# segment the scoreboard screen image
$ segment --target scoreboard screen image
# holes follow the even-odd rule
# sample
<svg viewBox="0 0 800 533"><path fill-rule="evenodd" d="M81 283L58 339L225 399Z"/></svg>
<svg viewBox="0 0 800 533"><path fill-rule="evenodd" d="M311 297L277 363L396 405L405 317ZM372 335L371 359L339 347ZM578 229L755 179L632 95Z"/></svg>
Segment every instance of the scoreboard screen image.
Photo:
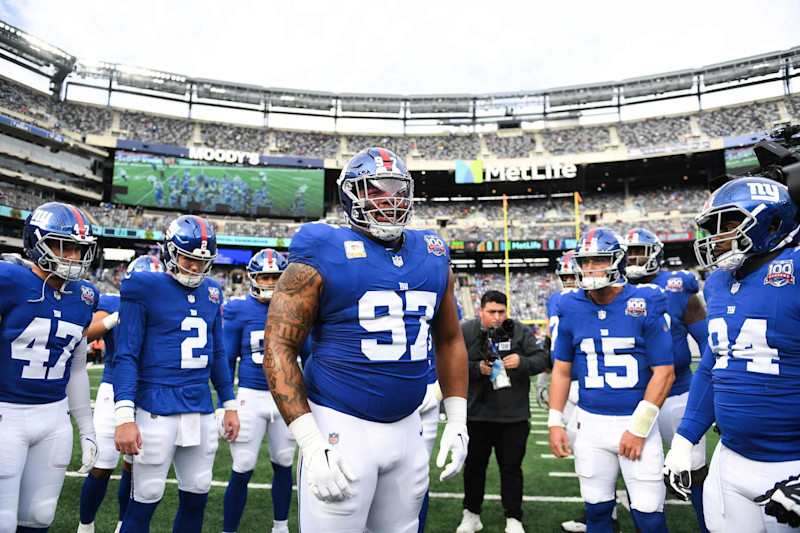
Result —
<svg viewBox="0 0 800 533"><path fill-rule="evenodd" d="M113 174L112 203L187 211L200 211L209 213L294 218L319 218L323 216L324 169L275 168L249 165L225 165L178 157L121 151L116 153Z"/></svg>

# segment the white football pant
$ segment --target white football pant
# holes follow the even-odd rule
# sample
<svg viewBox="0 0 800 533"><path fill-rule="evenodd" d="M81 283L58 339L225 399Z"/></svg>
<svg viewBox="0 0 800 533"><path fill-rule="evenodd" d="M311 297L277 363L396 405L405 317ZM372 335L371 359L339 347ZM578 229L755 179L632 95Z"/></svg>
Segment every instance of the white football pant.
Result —
<svg viewBox="0 0 800 533"><path fill-rule="evenodd" d="M322 433L356 473L358 480L350 483L351 498L339 502L325 503L317 499L310 490L301 455L299 466L298 498L300 525L303 533L362 533L366 531L373 533L417 533L418 517L428 485L429 458L422 436L421 421L417 410L405 418L393 423L381 423L364 420L309 402L312 411Z"/></svg>
<svg viewBox="0 0 800 533"><path fill-rule="evenodd" d="M255 469L262 441L266 434L271 461L281 466L292 467L296 447L296 443L281 415L270 392L240 387L237 393L237 401L240 430L237 438L230 446L233 463L232 469L239 473L245 473Z"/></svg>
<svg viewBox="0 0 800 533"><path fill-rule="evenodd" d="M574 449L575 438L577 434L577 405L579 398L579 382L576 380L571 382L567 401L562 412L562 423L564 424L570 446Z"/></svg>
<svg viewBox="0 0 800 533"><path fill-rule="evenodd" d="M574 449L576 472L579 476L582 500L590 504L595 504L615 500L617 479L621 471L627 487L632 508L644 513L658 512L663 511L666 489L663 479L663 453L661 439L657 426L653 428L645 441L640 459L632 460L618 454L620 440L630 423L631 416L617 416L593 414L577 407L577 434Z"/></svg>
<svg viewBox="0 0 800 533"><path fill-rule="evenodd" d="M48 528L53 521L67 466L70 462L73 442L73 429L69 415L68 400L64 399L57 402L31 405L0 402L0 533L15 533L18 525L34 528Z"/></svg>
<svg viewBox="0 0 800 533"><path fill-rule="evenodd" d="M780 462L761 462L748 459L729 449L719 442L714 452L703 491L703 508L707 527L711 533L724 532L771 533L796 531L787 524L781 524L773 517L765 514L764 507L756 504L753 500L773 488L776 483L800 472L800 460Z"/></svg>
<svg viewBox="0 0 800 533"><path fill-rule="evenodd" d="M142 448L138 455L133 456L132 490L134 501L142 503L156 503L162 498L170 465L174 464L179 490L197 494L204 494L209 491L212 479L212 469L215 453L218 447L218 432L214 414L199 414L199 424L194 428L200 444L192 446L178 446L175 441L178 437L181 415L159 416L153 415L141 408L136 408L136 423L142 436Z"/></svg>

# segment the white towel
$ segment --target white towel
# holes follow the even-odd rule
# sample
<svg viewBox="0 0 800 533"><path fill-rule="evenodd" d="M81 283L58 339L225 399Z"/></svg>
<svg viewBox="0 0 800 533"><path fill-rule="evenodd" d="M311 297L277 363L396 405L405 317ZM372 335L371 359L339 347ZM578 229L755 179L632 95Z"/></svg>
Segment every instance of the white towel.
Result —
<svg viewBox="0 0 800 533"><path fill-rule="evenodd" d="M187 447L200 445L201 441L201 413L180 413L179 420L178 431L176 436L175 445L178 446Z"/></svg>

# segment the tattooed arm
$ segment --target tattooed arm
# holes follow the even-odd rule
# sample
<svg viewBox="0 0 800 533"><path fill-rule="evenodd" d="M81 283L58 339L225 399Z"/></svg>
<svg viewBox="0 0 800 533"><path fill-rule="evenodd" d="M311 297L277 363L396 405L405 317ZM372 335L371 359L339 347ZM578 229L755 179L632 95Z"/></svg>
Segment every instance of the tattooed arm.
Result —
<svg viewBox="0 0 800 533"><path fill-rule="evenodd" d="M270 389L278 408L288 425L303 414L310 412L301 370L297 361L298 354L317 316L322 279L317 270L310 266L300 263L290 263L280 278L270 302L267 320L265 327L265 353L263 361L263 367Z"/></svg>
<svg viewBox="0 0 800 533"><path fill-rule="evenodd" d="M304 380L297 360L299 352L317 316L322 279L318 271L309 265L291 262L280 278L270 303L265 330L265 351L263 366L275 402L303 454L308 483L312 492L318 499L328 502L339 501L350 497L349 481L358 480L355 473L323 437L309 407Z"/></svg>

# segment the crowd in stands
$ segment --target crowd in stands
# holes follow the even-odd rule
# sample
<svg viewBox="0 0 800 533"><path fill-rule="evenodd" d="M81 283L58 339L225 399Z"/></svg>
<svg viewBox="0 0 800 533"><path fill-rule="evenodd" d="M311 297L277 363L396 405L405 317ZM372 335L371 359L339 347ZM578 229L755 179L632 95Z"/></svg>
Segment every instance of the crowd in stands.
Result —
<svg viewBox="0 0 800 533"><path fill-rule="evenodd" d="M519 272L511 271L510 276L510 289L511 295L509 309L509 314L519 320L547 320L546 301L550 294L558 290L555 276L546 270L537 270L532 272ZM480 306L480 300L482 295L489 290L497 290L505 294L506 290L505 276L500 273L483 274L477 273L471 286L472 304L476 311Z"/></svg>
<svg viewBox="0 0 800 533"><path fill-rule="evenodd" d="M128 132L128 137L140 141L180 146L187 146L193 137L193 123L187 120L162 117L138 112L122 111L120 115L120 129Z"/></svg>
<svg viewBox="0 0 800 533"><path fill-rule="evenodd" d="M582 127L559 130L546 130L542 132L542 136L545 150L554 154L596 152L605 150L610 142L610 134L607 126L595 126L593 127Z"/></svg>
<svg viewBox="0 0 800 533"><path fill-rule="evenodd" d="M697 117L701 130L710 137L725 137L741 135L751 133L766 133L771 129L769 124L781 118L775 102L760 103L755 102L749 105L724 108L702 113Z"/></svg>
<svg viewBox="0 0 800 533"><path fill-rule="evenodd" d="M475 159L480 151L480 144L479 137L474 134L455 134L451 135L417 136L415 147L420 159L437 160L464 159Z"/></svg>
<svg viewBox="0 0 800 533"><path fill-rule="evenodd" d="M205 146L217 149L231 149L244 151L261 153L264 148L269 145L267 130L263 128L247 127L216 123L210 123L206 124L202 124L202 139Z"/></svg>
<svg viewBox="0 0 800 533"><path fill-rule="evenodd" d="M397 154L402 154L404 157L411 150L411 146L409 142L409 138L400 136L380 135L371 136L369 135L344 135L350 153L354 153L366 147L378 146L392 151Z"/></svg>
<svg viewBox="0 0 800 533"><path fill-rule="evenodd" d="M616 128L621 143L632 148L637 148L672 145L688 140L691 136L690 127L690 119L686 116L674 117L652 118L639 121L619 124Z"/></svg>
<svg viewBox="0 0 800 533"><path fill-rule="evenodd" d="M273 138L276 151L282 155L289 155L320 158L335 158L340 146L339 138L333 134L313 132L281 131L273 131Z"/></svg>
<svg viewBox="0 0 800 533"><path fill-rule="evenodd" d="M535 134L526 132L520 135L510 136L501 136L494 134L487 134L484 137L488 150L498 158L526 158L531 157L531 152L536 150Z"/></svg>

